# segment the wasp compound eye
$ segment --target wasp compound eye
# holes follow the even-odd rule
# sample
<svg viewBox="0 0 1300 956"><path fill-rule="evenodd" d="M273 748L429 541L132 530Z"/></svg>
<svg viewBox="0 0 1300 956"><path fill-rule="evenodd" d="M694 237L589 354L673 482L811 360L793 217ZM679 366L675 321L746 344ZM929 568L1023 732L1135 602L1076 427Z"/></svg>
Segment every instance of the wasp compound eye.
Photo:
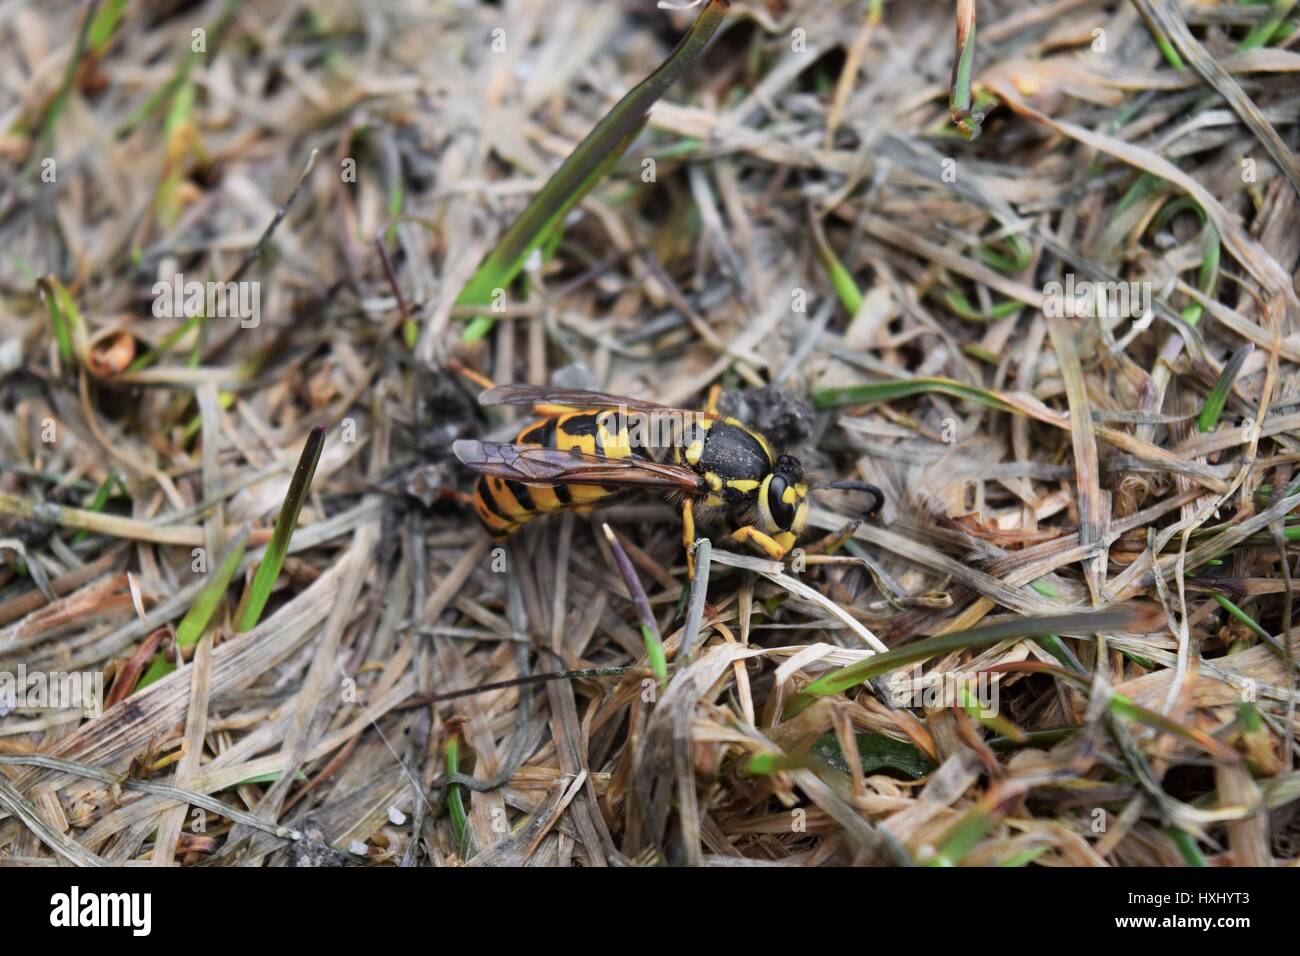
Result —
<svg viewBox="0 0 1300 956"><path fill-rule="evenodd" d="M794 498L793 488L782 475L774 475L768 484L768 496L767 503L769 511L778 527L783 530L790 530L794 522L796 510Z"/></svg>

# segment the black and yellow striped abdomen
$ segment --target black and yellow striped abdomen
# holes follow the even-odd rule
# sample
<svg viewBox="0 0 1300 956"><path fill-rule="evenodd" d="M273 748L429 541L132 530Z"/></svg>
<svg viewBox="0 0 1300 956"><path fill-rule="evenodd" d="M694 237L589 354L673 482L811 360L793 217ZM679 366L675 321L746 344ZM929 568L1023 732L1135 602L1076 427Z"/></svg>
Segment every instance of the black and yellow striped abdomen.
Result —
<svg viewBox="0 0 1300 956"><path fill-rule="evenodd" d="M623 489L587 484L528 484L491 475L481 475L475 484L474 503L479 518L493 536L502 539L513 534L534 517L552 512L566 510L586 510L607 499L624 493ZM564 450L576 450L585 454L611 458L645 457L643 451L631 448L626 422L615 409L583 409L534 421L525 426L515 439L515 444Z"/></svg>

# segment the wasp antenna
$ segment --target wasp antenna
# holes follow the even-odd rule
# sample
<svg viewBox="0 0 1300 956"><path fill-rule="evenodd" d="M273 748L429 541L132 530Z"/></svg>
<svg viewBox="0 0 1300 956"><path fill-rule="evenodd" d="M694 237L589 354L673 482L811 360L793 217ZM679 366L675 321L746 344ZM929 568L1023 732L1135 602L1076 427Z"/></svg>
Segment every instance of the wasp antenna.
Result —
<svg viewBox="0 0 1300 956"><path fill-rule="evenodd" d="M879 487L868 483L848 480L829 483L826 487L837 490L858 491L866 492L872 495L874 499L872 506L868 509L868 515L875 515L881 508L885 500L885 495Z"/></svg>

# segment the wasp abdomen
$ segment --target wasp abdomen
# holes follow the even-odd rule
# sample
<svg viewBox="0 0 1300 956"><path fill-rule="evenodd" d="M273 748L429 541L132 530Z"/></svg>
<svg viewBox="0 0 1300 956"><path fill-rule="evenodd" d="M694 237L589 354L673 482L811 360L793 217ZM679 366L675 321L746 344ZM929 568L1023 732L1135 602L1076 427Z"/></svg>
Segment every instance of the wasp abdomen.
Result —
<svg viewBox="0 0 1300 956"><path fill-rule="evenodd" d="M491 475L480 475L475 486L474 501L478 516L489 532L499 539L510 536L535 517L551 512L566 510L588 510L600 502L624 493L625 489L582 483L528 484ZM522 429L514 441L516 445L579 451L587 455L615 459L634 456L645 457L644 452L631 446L626 421L614 409L585 409L531 422Z"/></svg>

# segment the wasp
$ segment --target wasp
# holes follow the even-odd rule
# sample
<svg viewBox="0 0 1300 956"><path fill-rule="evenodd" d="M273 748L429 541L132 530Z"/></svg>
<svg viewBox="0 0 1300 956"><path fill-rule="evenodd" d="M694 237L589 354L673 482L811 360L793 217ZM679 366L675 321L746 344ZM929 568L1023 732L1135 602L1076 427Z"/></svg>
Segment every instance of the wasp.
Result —
<svg viewBox="0 0 1300 956"><path fill-rule="evenodd" d="M695 411L596 392L512 384L493 387L479 395L480 405L531 405L543 416L523 427L512 444L460 439L452 446L457 459L479 474L473 496L475 511L489 534L503 541L539 515L562 510L584 511L636 490L660 491L680 509L689 575L693 575L692 551L696 526L730 525L732 540L750 543L778 562L790 551L807 522L811 486L797 457L776 453L764 435L714 410ZM877 486L851 481L830 483L824 487L869 492L875 499L867 515L877 513L885 497Z"/></svg>

